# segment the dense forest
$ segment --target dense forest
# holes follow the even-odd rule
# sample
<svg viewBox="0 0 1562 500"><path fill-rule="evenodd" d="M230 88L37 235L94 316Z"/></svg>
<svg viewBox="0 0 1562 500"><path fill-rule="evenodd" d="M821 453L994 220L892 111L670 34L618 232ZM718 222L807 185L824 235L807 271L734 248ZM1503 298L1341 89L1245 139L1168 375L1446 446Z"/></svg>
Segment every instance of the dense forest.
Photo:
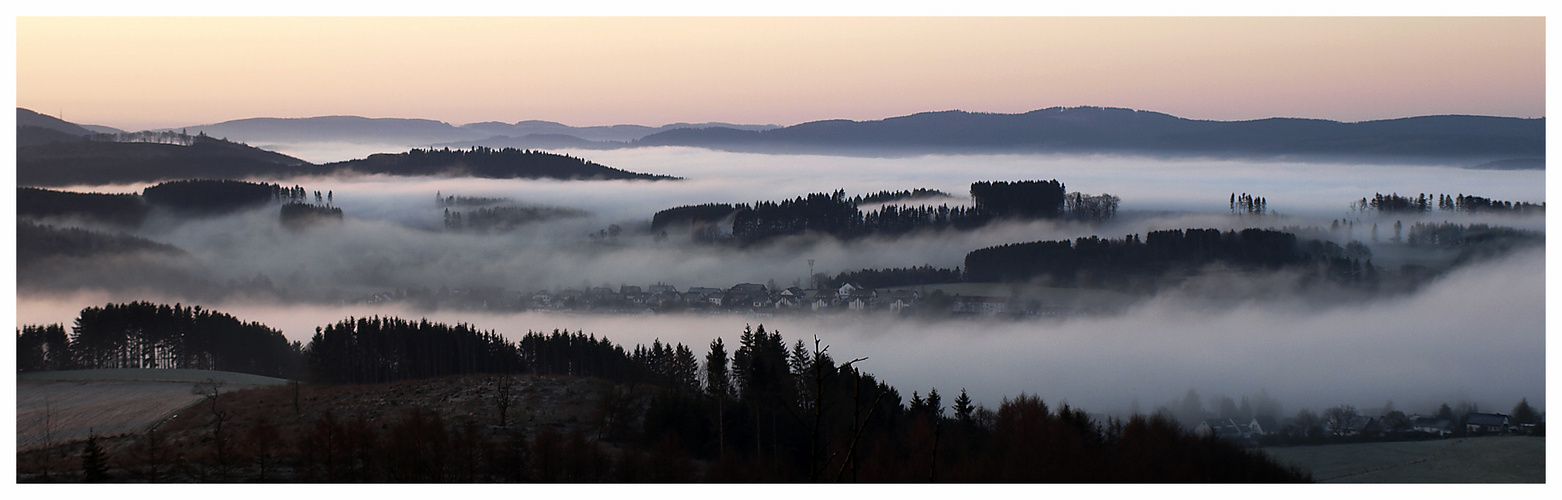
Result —
<svg viewBox="0 0 1562 500"><path fill-rule="evenodd" d="M885 205L875 210L865 212L858 208L858 199L846 197L842 189L830 194L818 193L779 202L764 201L736 206L731 238L742 244L752 244L783 236L816 233L847 239L869 236L897 236L925 230L966 230L976 228L998 219L1034 219L1069 218L1092 221L1104 221L1115 217L1119 198L1108 194L1093 196L1066 192L1062 182L1052 181L980 182L971 184L972 207L942 205L934 206ZM714 214L716 207L711 206L707 210ZM679 207L691 211L693 207Z"/></svg>
<svg viewBox="0 0 1562 500"><path fill-rule="evenodd" d="M473 197L454 195L445 196L440 192L436 192L436 205L440 207L486 206L496 205L513 202L511 198L491 197Z"/></svg>
<svg viewBox="0 0 1562 500"><path fill-rule="evenodd" d="M556 207L524 206L480 207L472 210L460 211L452 211L446 207L444 214L444 227L453 230L468 230L480 232L504 232L526 224L558 218L586 216L587 212L573 209Z"/></svg>
<svg viewBox="0 0 1562 500"><path fill-rule="evenodd" d="M67 217L84 219L126 228L139 227L152 208L142 197L134 194L78 193L37 188L17 187L17 216L22 217L38 218L49 217Z"/></svg>
<svg viewBox="0 0 1562 500"><path fill-rule="evenodd" d="M318 205L300 202L289 202L282 205L279 211L279 221L286 226L292 228L297 228L324 221L340 221L344 217L342 209L326 205Z"/></svg>
<svg viewBox="0 0 1562 500"><path fill-rule="evenodd" d="M35 219L49 217L75 218L130 229L139 227L154 208L173 210L185 215L218 215L279 201L301 201L307 199L308 191L299 186L290 187L241 181L192 179L166 182L144 188L141 194L121 194L79 193L38 188L18 187L17 216Z"/></svg>
<svg viewBox="0 0 1562 500"><path fill-rule="evenodd" d="M63 228L24 221L17 221L17 266L21 268L45 258L57 256L68 257L97 257L109 255L146 252L170 255L184 254L183 250L173 246L122 233L107 233L77 228Z"/></svg>
<svg viewBox="0 0 1562 500"><path fill-rule="evenodd" d="M281 199L296 200L303 199L304 191L302 187L285 188L277 184L266 184L229 180L192 179L165 182L143 189L142 197L147 203L187 213L210 214L222 214L264 205Z"/></svg>
<svg viewBox="0 0 1562 500"><path fill-rule="evenodd" d="M303 352L310 380L323 383L372 383L470 373L513 373L521 371L522 365L514 344L491 332L480 332L462 323L453 327L421 321L416 323L394 318L377 318L348 319L318 330Z"/></svg>
<svg viewBox="0 0 1562 500"><path fill-rule="evenodd" d="M1044 277L1057 285L1120 288L1177 272L1190 272L1202 266L1219 262L1242 268L1278 269L1283 266L1312 262L1324 264L1329 276L1351 282L1374 281L1378 271L1371 264L1369 251L1359 244L1343 247L1333 243L1314 240L1300 243L1293 233L1260 229L1223 232L1215 229L1149 231L1142 240L1135 234L1119 239L1088 238L1009 244L975 250L966 255L965 280L976 282L1004 282L1027 281Z"/></svg>
<svg viewBox="0 0 1562 500"><path fill-rule="evenodd" d="M936 388L905 400L897 389L856 367L866 358L836 362L821 341L787 343L778 332L745 327L732 347L715 338L701 360L689 346L656 343L628 350L584 333L528 333L517 343L475 328L387 318L351 319L318 330L308 346L247 350L250 360L229 357L225 348L193 349L191 343L206 340L208 347L243 338L279 337L270 329L206 311L140 303L84 310L69 340L60 326L23 328L18 337L18 366L45 370L62 366L55 349L66 344L73 366L166 366L179 363L223 369L233 363L271 367L270 351L302 358L316 384L402 380L458 374L523 373L600 377L616 384L599 404L595 439L571 432L569 447L551 427L530 434L505 428L505 410L515 404L502 381L492 413L449 422L427 409L412 407L397 420L378 426L348 426L358 418L323 417L297 435L272 434L266 454L235 454L231 438L255 432L277 433L261 415L238 420L210 397L216 428L204 445L216 453L191 455L223 472L205 480L233 480L235 471L293 471L288 481L699 481L820 482L1267 482L1307 480L1306 476L1228 442L1192 436L1164 415L1099 421L1068 405L1050 406L1034 395L1007 397L995 411L975 404L963 390L948 407ZM247 333L218 338L208 335L217 323L234 323L219 331ZM183 342L146 335L149 331L182 332ZM336 457L364 457L342 465ZM602 454L608 444L620 452Z"/></svg>
<svg viewBox="0 0 1562 500"><path fill-rule="evenodd" d="M711 224L719 222L736 212L737 207L731 204L717 203L681 206L660 211L652 216L652 230L662 230L673 225L688 225Z"/></svg>
<svg viewBox="0 0 1562 500"><path fill-rule="evenodd" d="M196 307L157 305L145 301L84 308L75 321L67 342L62 326L27 326L19 331L17 345L18 371L66 369L134 368L161 369L198 369L230 371L276 377L294 377L299 363L301 346L296 343L289 344L281 332L258 323L241 321L229 315Z"/></svg>
<svg viewBox="0 0 1562 500"><path fill-rule="evenodd" d="M604 180L677 180L672 176L637 173L616 169L575 157L534 150L522 150L510 148L495 149L484 147L476 147L469 149L414 149L398 154L374 154L366 158L325 164L323 168L332 172L350 171L365 174L382 174L403 176L426 175L460 175L487 178L509 179L513 178L536 179L541 178L571 180L599 179Z"/></svg>

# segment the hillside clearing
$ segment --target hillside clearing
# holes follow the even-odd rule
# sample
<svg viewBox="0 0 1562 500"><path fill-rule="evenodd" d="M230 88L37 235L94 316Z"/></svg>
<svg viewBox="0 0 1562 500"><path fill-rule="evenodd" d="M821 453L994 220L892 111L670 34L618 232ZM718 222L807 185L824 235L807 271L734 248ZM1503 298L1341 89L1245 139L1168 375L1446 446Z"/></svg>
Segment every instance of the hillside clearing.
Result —
<svg viewBox="0 0 1562 500"><path fill-rule="evenodd" d="M1330 483L1545 483L1545 438L1539 437L1505 436L1418 441L1264 448L1264 452L1279 461L1310 471L1317 482Z"/></svg>
<svg viewBox="0 0 1562 500"><path fill-rule="evenodd" d="M105 436L139 431L202 399L195 391L195 385L209 380L220 382L224 391L283 384L286 380L239 373L199 370L74 370L17 374L17 446L19 451L43 445L87 438L90 431Z"/></svg>

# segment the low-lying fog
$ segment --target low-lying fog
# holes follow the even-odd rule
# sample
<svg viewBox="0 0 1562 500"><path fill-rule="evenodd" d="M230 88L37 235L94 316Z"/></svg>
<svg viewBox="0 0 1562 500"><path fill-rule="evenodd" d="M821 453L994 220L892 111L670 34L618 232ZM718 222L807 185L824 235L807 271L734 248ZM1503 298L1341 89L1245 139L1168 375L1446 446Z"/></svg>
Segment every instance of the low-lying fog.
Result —
<svg viewBox="0 0 1562 500"><path fill-rule="evenodd" d="M1371 242L1371 225L1378 223L1377 265L1393 267L1392 222L1489 222L1543 232L1544 217L1477 217L1443 212L1383 219L1350 210L1349 202L1377 192L1469 194L1510 201L1544 202L1544 171L1478 171L1444 167L1175 160L1097 156L999 155L884 159L725 153L686 148L569 152L618 169L687 177L679 182L581 182L381 177L288 179L287 184L330 193L347 220L297 231L282 228L274 208L192 221L157 212L135 235L185 248L192 256L167 260L215 283L263 276L298 297L326 297L334 302L388 289L490 286L522 291L622 284L726 287L742 282L806 283L810 258L817 273L906 266L959 267L970 250L998 244L1097 235L1114 238L1156 229L1327 226L1336 218L1359 221L1330 238ZM1205 281L1161 294L1118 316L1034 322L920 321L873 317L782 318L504 314L456 311L420 312L393 306L280 305L264 299L218 303L172 293L148 272L115 274L114 267L61 270L60 282L99 284L70 290L18 289L18 324L69 323L81 307L134 300L196 303L283 329L290 338L306 341L315 327L351 316L378 314L471 323L508 334L563 328L593 332L624 344L648 343L655 338L703 347L718 335L732 344L746 322L780 328L789 341L820 335L838 359L870 355L865 366L908 394L937 386L949 402L962 386L988 405L1023 391L1101 411L1126 411L1135 399L1145 412L1194 388L1202 395L1240 397L1264 389L1291 409L1347 403L1370 409L1391 399L1406 412L1444 401L1474 400L1484 408L1508 408L1521 397L1544 406L1544 259L1541 251L1527 252L1460 270L1411 295L1343 305L1273 294L1256 301L1209 297L1203 290L1269 286L1273 284ZM847 195L919 188L943 189L963 204L973 180L1056 179L1073 191L1121 196L1119 219L1100 227L1070 222L1009 223L974 231L844 243L796 238L745 250L696 244L676 233L663 242L642 231L657 210L707 202L748 203L844 189ZM511 198L515 204L576 208L592 216L551 220L496 234L445 232L436 194ZM1234 192L1263 196L1276 216L1230 215L1227 197ZM611 242L595 242L587 236L617 224L626 230ZM75 187L84 191L137 191L145 185ZM123 292L140 283L163 291Z"/></svg>
<svg viewBox="0 0 1562 500"><path fill-rule="evenodd" d="M702 355L711 340L720 336L731 347L746 324L778 329L789 342L818 335L838 361L867 355L861 366L909 394L936 387L949 401L963 387L978 401L994 407L1000 398L1026 392L1100 412L1127 412L1137 403L1147 412L1193 388L1206 397L1224 394L1236 398L1263 390L1286 406L1287 416L1303 406L1317 411L1342 403L1374 409L1392 400L1400 410L1430 412L1439 402L1475 401L1481 408L1504 410L1524 397L1541 409L1545 408L1544 252L1532 250L1451 273L1415 295L1322 310L1269 301L1220 308L1171 290L1120 315L1051 321L948 320L930 323L879 316L842 315L805 318L758 318L741 316L510 314L454 311L421 312L394 305L335 307L262 304L208 304L212 308L279 328L291 339L307 342L315 327L353 316L383 315L467 323L514 337L528 331L583 330L628 346L657 339L691 345ZM18 324L69 321L81 306L130 299L96 293L57 298L18 297Z"/></svg>
<svg viewBox="0 0 1562 500"><path fill-rule="evenodd" d="M673 182L617 181L600 182L374 177L289 179L288 183L332 194L333 204L345 210L346 223L294 232L278 225L275 208L195 221L155 215L136 235L188 249L216 281L251 279L259 274L290 286L359 294L393 288L496 287L525 291L607 284L726 287L741 282L806 283L811 258L816 271L830 274L857 269L928 265L959 267L968 251L996 244L1097 235L1115 238L1159 229L1329 226L1335 218L1360 221L1331 235L1342 244L1352 239L1372 243L1371 225L1379 223L1379 242L1389 241L1394 219L1408 227L1416 221L1492 222L1543 231L1544 217L1479 218L1443 212L1381 220L1349 209L1350 201L1378 192L1475 194L1496 199L1539 202L1545 200L1542 171L1477 171L1437 167L1172 161L1137 158L1037 156L933 156L905 159L887 159L739 154L680 148L575 152L589 159L629 170L676 174L689 180ZM1070 190L1118 195L1122 199L1118 220L1099 226L1068 222L1001 224L978 231L891 239L874 238L850 243L793 239L745 250L691 244L687 235L672 231L664 242L643 231L656 211L676 206L711 202L748 203L844 189L848 195L929 187L953 194L952 203L967 203L969 184L976 180L1061 179ZM593 214L530 224L512 232L489 234L443 232L444 209L435 204L436 194L511 198L515 204L576 208ZM1231 192L1264 196L1274 216L1238 217L1228 213ZM596 242L587 237L615 224L626 230L611 242ZM96 186L78 190L135 191L142 186Z"/></svg>

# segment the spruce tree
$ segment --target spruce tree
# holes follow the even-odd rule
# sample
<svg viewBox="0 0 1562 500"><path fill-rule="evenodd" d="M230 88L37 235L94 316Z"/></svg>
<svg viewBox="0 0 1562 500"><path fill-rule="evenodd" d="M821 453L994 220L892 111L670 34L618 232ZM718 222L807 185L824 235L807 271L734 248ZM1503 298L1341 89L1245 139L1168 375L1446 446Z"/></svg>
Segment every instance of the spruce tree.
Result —
<svg viewBox="0 0 1562 500"><path fill-rule="evenodd" d="M108 481L108 471L106 453L98 443L98 437L94 431L89 429L89 434L82 455L82 465L83 481L90 483L99 483Z"/></svg>

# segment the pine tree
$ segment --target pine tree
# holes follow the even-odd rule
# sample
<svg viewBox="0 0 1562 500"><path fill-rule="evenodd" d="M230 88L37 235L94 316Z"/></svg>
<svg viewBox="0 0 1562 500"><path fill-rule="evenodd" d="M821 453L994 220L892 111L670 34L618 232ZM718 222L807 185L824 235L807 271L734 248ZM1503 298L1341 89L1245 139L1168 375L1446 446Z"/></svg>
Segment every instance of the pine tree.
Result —
<svg viewBox="0 0 1562 500"><path fill-rule="evenodd" d="M706 357L706 387L707 393L715 397L724 399L733 397L728 366L728 356L721 337L711 341L709 353Z"/></svg>
<svg viewBox="0 0 1562 500"><path fill-rule="evenodd" d="M954 402L955 418L963 425L971 425L974 409L971 399L968 396L966 390L962 388L959 395Z"/></svg>
<svg viewBox="0 0 1562 500"><path fill-rule="evenodd" d="M99 483L108 481L108 470L106 455L103 449L98 443L98 436L94 431L89 429L89 434L82 455L82 463L83 481L90 483Z"/></svg>

